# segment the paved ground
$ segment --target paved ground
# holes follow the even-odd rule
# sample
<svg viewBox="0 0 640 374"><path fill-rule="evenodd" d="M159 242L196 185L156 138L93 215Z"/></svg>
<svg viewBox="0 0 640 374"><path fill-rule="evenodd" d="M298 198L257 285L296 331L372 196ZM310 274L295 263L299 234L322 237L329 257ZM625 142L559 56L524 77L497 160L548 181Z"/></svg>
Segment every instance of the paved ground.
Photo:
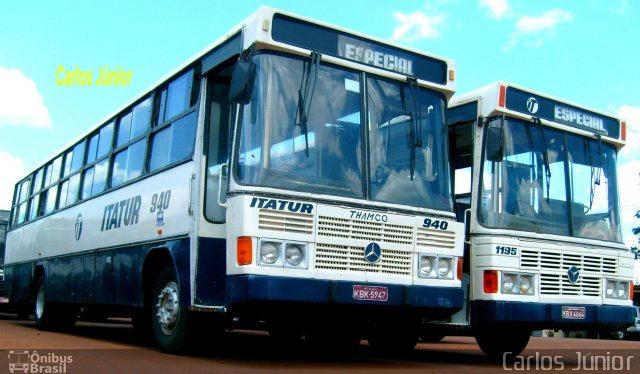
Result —
<svg viewBox="0 0 640 374"><path fill-rule="evenodd" d="M66 333L42 332L35 328L32 321L19 321L7 314L0 314L0 373L11 371L10 363L16 364L13 372L103 373L141 373L258 372L328 372L347 371L351 373L363 372L478 373L532 370L579 372L584 371L595 372L618 369L628 372L640 373L640 342L551 338L532 338L522 358L511 362L494 362L485 357L471 337L449 337L439 343L421 344L412 352L398 355L376 353L363 342L351 353L342 355L321 353L307 347L280 345L265 334L244 332L228 333L221 342L213 344L190 356L175 356L162 353L142 341L125 321L106 324L79 323L74 329ZM27 363L29 371L18 371L26 367L19 365Z"/></svg>

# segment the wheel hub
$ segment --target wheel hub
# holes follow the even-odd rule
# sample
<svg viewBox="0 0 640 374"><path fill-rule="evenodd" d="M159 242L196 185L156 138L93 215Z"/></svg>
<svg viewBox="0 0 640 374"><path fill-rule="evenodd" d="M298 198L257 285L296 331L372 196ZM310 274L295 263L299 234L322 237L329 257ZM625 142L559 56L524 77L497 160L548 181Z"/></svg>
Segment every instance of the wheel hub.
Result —
<svg viewBox="0 0 640 374"><path fill-rule="evenodd" d="M168 282L158 295L157 311L158 309L157 315L158 321L162 330L165 334L170 335L175 331L179 317L180 312L179 303L179 296L178 287L175 282Z"/></svg>

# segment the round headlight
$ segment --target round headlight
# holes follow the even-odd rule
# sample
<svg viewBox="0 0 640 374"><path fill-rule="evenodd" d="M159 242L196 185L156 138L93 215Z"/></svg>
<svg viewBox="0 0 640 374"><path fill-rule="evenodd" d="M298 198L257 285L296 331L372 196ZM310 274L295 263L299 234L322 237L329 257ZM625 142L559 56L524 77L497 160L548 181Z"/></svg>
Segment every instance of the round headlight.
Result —
<svg viewBox="0 0 640 374"><path fill-rule="evenodd" d="M270 242L262 242L260 249L260 255L262 263L270 264L274 264L278 259L279 255L279 251L278 247L276 243Z"/></svg>
<svg viewBox="0 0 640 374"><path fill-rule="evenodd" d="M615 286L614 282L608 281L606 283L606 296L608 297L612 297L614 293L614 286Z"/></svg>
<svg viewBox="0 0 640 374"><path fill-rule="evenodd" d="M510 293L513 291L515 283L515 275L511 274L503 274L502 281L502 287L505 292Z"/></svg>
<svg viewBox="0 0 640 374"><path fill-rule="evenodd" d="M451 270L451 259L445 258L440 258L438 262L438 268L439 276L444 277L448 276Z"/></svg>
<svg viewBox="0 0 640 374"><path fill-rule="evenodd" d="M524 294L528 294L531 289L531 286L532 280L530 276L521 276L520 279L519 286L520 292Z"/></svg>
<svg viewBox="0 0 640 374"><path fill-rule="evenodd" d="M291 244L286 246L285 253L285 257L286 261L289 265L296 266L300 265L304 258L303 249L298 245Z"/></svg>
<svg viewBox="0 0 640 374"><path fill-rule="evenodd" d="M429 257L421 257L420 262L420 276L423 277L429 277L433 269L433 263L431 258Z"/></svg>

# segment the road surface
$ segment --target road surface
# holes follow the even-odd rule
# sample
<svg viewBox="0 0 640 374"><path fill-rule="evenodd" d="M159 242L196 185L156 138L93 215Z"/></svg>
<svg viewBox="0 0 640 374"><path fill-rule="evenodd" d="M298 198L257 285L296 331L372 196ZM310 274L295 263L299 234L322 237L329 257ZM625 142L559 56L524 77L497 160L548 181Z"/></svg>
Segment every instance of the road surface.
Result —
<svg viewBox="0 0 640 374"><path fill-rule="evenodd" d="M11 314L0 314L0 372L31 373L137 373L217 373L282 372L299 373L303 372L334 373L338 372L361 373L385 372L390 373L412 372L427 373L501 373L526 369L544 371L588 372L619 371L640 373L640 342L533 337L523 355L513 361L493 361L484 356L472 337L448 337L437 343L420 343L412 352L401 354L386 354L373 351L364 341L353 351L347 354L323 353L302 345L290 346L279 344L266 334L246 332L229 332L222 339L188 356L178 356L161 353L136 335L125 319L102 324L80 322L70 331L63 333L38 331L31 321L16 320Z"/></svg>

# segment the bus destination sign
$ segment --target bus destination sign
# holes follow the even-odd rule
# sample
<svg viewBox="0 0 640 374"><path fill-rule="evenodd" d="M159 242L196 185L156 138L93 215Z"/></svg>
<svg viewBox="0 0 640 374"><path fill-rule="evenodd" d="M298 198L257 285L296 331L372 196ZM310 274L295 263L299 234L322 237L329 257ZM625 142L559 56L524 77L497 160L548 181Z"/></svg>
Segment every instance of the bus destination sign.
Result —
<svg viewBox="0 0 640 374"><path fill-rule="evenodd" d="M620 137L620 125L617 119L567 104L559 102L511 87L507 87L506 94L506 107L511 110L570 126L576 128L615 138Z"/></svg>
<svg viewBox="0 0 640 374"><path fill-rule="evenodd" d="M323 54L325 54L413 77L438 84L446 84L447 70L447 65L446 61L422 55L340 31L309 23L280 14L276 14L273 18L272 38L277 41L293 45Z"/></svg>

